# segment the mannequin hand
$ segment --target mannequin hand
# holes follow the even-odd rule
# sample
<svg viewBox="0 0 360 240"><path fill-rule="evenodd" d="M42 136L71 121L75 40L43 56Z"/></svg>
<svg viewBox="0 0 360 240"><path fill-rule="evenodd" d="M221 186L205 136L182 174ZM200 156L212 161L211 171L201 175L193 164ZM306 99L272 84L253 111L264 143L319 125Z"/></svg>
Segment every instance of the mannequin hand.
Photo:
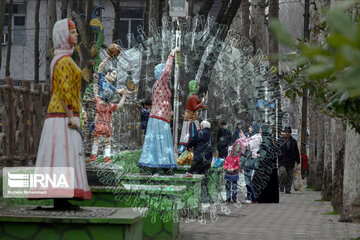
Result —
<svg viewBox="0 0 360 240"><path fill-rule="evenodd" d="M78 126L74 118L72 117L70 118L69 119L68 125L70 129L74 129L74 130L78 129Z"/></svg>

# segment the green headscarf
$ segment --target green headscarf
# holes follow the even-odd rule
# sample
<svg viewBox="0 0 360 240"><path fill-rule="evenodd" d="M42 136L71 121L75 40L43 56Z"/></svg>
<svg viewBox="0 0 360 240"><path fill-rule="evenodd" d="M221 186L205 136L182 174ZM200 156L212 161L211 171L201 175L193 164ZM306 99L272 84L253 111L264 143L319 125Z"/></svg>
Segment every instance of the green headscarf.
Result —
<svg viewBox="0 0 360 240"><path fill-rule="evenodd" d="M189 87L189 92L190 90L188 97L189 98L192 94L196 94L197 93L197 89L198 83L196 80L191 80L193 81L190 81L188 85Z"/></svg>

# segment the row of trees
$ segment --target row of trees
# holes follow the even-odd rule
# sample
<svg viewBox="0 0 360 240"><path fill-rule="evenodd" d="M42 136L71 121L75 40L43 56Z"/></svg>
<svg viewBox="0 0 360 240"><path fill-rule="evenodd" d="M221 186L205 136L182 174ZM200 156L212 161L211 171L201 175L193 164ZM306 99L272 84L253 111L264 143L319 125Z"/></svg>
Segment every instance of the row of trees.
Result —
<svg viewBox="0 0 360 240"><path fill-rule="evenodd" d="M360 181L359 177L360 163L360 110L359 106L360 100L359 82L360 76L360 68L359 64L360 54L360 26L358 21L359 1L334 1L345 5L337 6L332 5L330 0L318 0L313 2L313 6L310 10L311 15L310 19L311 33L310 41L300 41L296 43L292 41L287 32L280 24L273 24L274 29L283 43L296 49L298 53L295 57L294 63L296 68L284 78L289 85L287 96L306 96L309 91L310 97L309 117L310 127L310 171L307 183L318 191L322 191L322 199L331 201L335 211L341 213L340 221L360 222Z"/></svg>

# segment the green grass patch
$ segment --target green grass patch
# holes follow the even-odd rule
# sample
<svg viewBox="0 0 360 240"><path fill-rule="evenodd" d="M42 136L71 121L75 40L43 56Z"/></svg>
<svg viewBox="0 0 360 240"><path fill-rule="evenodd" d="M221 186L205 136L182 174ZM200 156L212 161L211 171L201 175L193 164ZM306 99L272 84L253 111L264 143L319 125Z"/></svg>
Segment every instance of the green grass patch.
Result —
<svg viewBox="0 0 360 240"><path fill-rule="evenodd" d="M307 185L306 188L308 190L313 190L313 186L309 185Z"/></svg>
<svg viewBox="0 0 360 240"><path fill-rule="evenodd" d="M323 215L338 215L340 214L336 211L331 211L333 212L321 213Z"/></svg>

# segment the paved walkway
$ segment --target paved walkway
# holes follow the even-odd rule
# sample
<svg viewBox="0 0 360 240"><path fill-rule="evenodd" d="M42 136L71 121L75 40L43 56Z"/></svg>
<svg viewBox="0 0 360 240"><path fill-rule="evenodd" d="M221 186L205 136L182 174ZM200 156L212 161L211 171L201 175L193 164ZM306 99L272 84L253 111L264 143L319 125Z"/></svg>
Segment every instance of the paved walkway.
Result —
<svg viewBox="0 0 360 240"><path fill-rule="evenodd" d="M219 217L216 221L211 221L210 217L206 217L206 224L201 224L197 222L188 223L182 222L180 228L180 233L176 240L189 240L193 239L220 240L250 239L275 240L284 239L288 240L293 239L299 240L312 239L343 239L360 238L360 224L338 222L339 215L327 215L323 214L333 211L330 202L326 202L314 201L321 198L320 192L307 191L288 194L280 194L280 204L255 204L234 206L234 204L226 204L231 211L229 215L222 213L218 205L217 210Z"/></svg>

